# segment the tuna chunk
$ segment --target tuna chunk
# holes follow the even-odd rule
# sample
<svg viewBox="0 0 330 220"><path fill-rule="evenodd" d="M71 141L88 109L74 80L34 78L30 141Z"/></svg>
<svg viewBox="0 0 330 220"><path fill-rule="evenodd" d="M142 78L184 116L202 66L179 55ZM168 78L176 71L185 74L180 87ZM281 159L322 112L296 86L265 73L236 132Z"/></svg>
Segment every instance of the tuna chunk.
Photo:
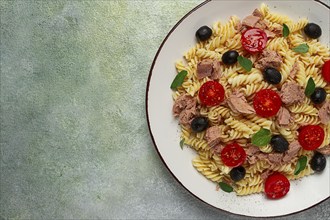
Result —
<svg viewBox="0 0 330 220"><path fill-rule="evenodd" d="M247 158L247 162L248 160L249 164L255 164L257 161L264 160L268 161L268 154L264 153L260 151L255 152L253 155L248 155ZM250 153L252 153L251 151Z"/></svg>
<svg viewBox="0 0 330 220"><path fill-rule="evenodd" d="M213 70L210 78L214 80L219 79L221 76L221 66L220 61L216 60L214 60L213 63Z"/></svg>
<svg viewBox="0 0 330 220"><path fill-rule="evenodd" d="M260 158L257 157L261 154L260 148L259 150L259 147L255 146L251 144L247 146L246 151L247 156L247 160L249 163L250 164L255 164Z"/></svg>
<svg viewBox="0 0 330 220"><path fill-rule="evenodd" d="M236 113L251 114L255 113L255 111L253 107L248 104L246 98L245 98L243 93L238 92L234 92L228 97L227 102L228 105L232 111Z"/></svg>
<svg viewBox="0 0 330 220"><path fill-rule="evenodd" d="M220 144L218 144L216 145L211 148L211 152L214 154L215 154L219 155L223 149L224 147L224 145Z"/></svg>
<svg viewBox="0 0 330 220"><path fill-rule="evenodd" d="M196 115L197 115L197 110L195 105L194 107L187 109L186 109L180 113L179 118L179 123L182 125L186 126L190 126L191 122Z"/></svg>
<svg viewBox="0 0 330 220"><path fill-rule="evenodd" d="M256 24L260 21L260 17L254 16L255 15L250 15L246 17L242 20L242 25L244 25L250 27L255 27Z"/></svg>
<svg viewBox="0 0 330 220"><path fill-rule="evenodd" d="M267 38L273 38L277 35L275 33L266 29L267 30L264 30L267 36Z"/></svg>
<svg viewBox="0 0 330 220"><path fill-rule="evenodd" d="M319 117L321 121L321 123L326 124L330 122L330 100L326 101L327 102L323 104L323 105L319 110Z"/></svg>
<svg viewBox="0 0 330 220"><path fill-rule="evenodd" d="M211 76L213 69L213 60L209 59L205 59L201 61L197 64L197 75L198 79L201 79L205 77Z"/></svg>
<svg viewBox="0 0 330 220"><path fill-rule="evenodd" d="M291 105L297 103L301 103L303 102L305 97L304 90L301 86L296 83L292 82L288 82L284 84L283 84L280 92L280 96L283 103L287 105Z"/></svg>
<svg viewBox="0 0 330 220"><path fill-rule="evenodd" d="M179 116L182 111L186 109L190 109L194 107L196 107L197 101L195 98L187 94L184 94L180 96L175 100L172 111L173 111L173 115L176 117Z"/></svg>
<svg viewBox="0 0 330 220"><path fill-rule="evenodd" d="M243 19L241 25L241 32L243 32L248 28L258 28L263 29L263 30L267 28L267 25L265 21L260 18L262 17L258 16L256 16L259 14L255 13L257 15L251 15L248 16Z"/></svg>
<svg viewBox="0 0 330 220"><path fill-rule="evenodd" d="M255 9L252 14L254 16L258 17L262 19L263 17L263 16L259 10L260 9Z"/></svg>
<svg viewBox="0 0 330 220"><path fill-rule="evenodd" d="M266 170L262 173L261 172L260 178L261 176L261 179L265 181L267 178L272 172L272 171L268 169Z"/></svg>
<svg viewBox="0 0 330 220"><path fill-rule="evenodd" d="M330 155L330 145L326 146L318 149L316 150L324 155Z"/></svg>
<svg viewBox="0 0 330 220"><path fill-rule="evenodd" d="M283 61L281 56L275 51L268 50L264 50L255 64L255 67L262 70L268 67L273 67L271 68L279 69L280 68Z"/></svg>
<svg viewBox="0 0 330 220"><path fill-rule="evenodd" d="M298 152L301 148L301 147L300 143L296 140L296 141L291 142L288 149L285 153L283 159L282 159L284 163L290 162L297 154Z"/></svg>
<svg viewBox="0 0 330 220"><path fill-rule="evenodd" d="M289 111L285 107L281 107L278 113L277 114L277 119L276 119L279 125L282 126L288 126L293 120L292 116L291 116Z"/></svg>
<svg viewBox="0 0 330 220"><path fill-rule="evenodd" d="M197 64L197 78L200 79L207 77L214 80L219 78L221 73L220 62L217 60L208 59L204 59Z"/></svg>
<svg viewBox="0 0 330 220"><path fill-rule="evenodd" d="M221 132L219 127L217 126L211 126L213 127L209 127L206 131L205 138L209 145L209 146L213 147L220 143L221 139L220 134Z"/></svg>
<svg viewBox="0 0 330 220"><path fill-rule="evenodd" d="M267 25L265 21L263 20L259 20L254 27L257 28L264 30L267 28Z"/></svg>
<svg viewBox="0 0 330 220"><path fill-rule="evenodd" d="M245 152L246 151L247 156L251 156L255 155L255 154L260 152L260 148L251 144L246 148Z"/></svg>
<svg viewBox="0 0 330 220"><path fill-rule="evenodd" d="M254 164L259 160L258 155L250 155L252 156L247 156L247 160L249 164Z"/></svg>
<svg viewBox="0 0 330 220"><path fill-rule="evenodd" d="M267 156L269 157L267 158L269 162L273 165L276 165L281 164L283 156L283 154L281 153L269 153Z"/></svg>
<svg viewBox="0 0 330 220"><path fill-rule="evenodd" d="M196 98L193 97L187 94L184 94L177 98L177 100L175 101L172 109L173 113L174 116L177 117L179 116L179 123L185 126L189 126L192 120L198 113L196 106L197 104Z"/></svg>
<svg viewBox="0 0 330 220"><path fill-rule="evenodd" d="M291 71L290 72L289 76L293 79L295 78L296 74L299 70L299 67L297 62L295 62L293 66Z"/></svg>

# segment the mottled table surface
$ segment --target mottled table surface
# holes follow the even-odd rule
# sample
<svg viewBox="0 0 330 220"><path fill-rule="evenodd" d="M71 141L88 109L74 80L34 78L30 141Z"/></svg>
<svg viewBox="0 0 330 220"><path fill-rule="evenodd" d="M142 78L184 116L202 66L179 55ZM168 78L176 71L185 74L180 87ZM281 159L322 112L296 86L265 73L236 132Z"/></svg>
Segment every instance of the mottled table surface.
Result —
<svg viewBox="0 0 330 220"><path fill-rule="evenodd" d="M150 219L244 219L241 217L217 210L203 203L187 192L172 176L162 163L154 147L148 132L145 110L145 95L148 73L154 56L163 39L174 24L191 9L200 3L200 0L178 1L171 0L155 1L138 1L134 0L118 1L61 1L57 0L33 1L26 0L8 1L0 0L1 14L1 158L0 219ZM308 210L282 219L330 219L330 199Z"/></svg>

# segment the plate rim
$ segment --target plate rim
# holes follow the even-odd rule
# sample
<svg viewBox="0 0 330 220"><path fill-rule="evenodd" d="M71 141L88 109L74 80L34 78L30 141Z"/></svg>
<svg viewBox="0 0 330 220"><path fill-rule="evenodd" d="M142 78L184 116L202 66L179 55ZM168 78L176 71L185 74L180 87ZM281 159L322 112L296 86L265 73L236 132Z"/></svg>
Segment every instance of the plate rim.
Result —
<svg viewBox="0 0 330 220"><path fill-rule="evenodd" d="M228 214L245 217L266 218L282 217L289 216L302 212L315 207L324 202L330 199L330 196L329 196L322 200L304 209L287 214L280 215L274 216L254 216L235 213L222 209L213 205L202 199L196 195L185 186L176 176L171 170L162 156L157 146L151 129L149 116L148 105L148 98L151 78L155 64L158 58L158 56L162 49L168 38L185 19L194 12L206 4L215 0L206 0L196 6L186 13L183 17L179 19L166 35L159 47L155 55L150 68L146 86L145 98L145 102L146 116L148 128L154 148L156 149L158 155L168 171L180 185L192 195L200 201L216 210L224 212ZM330 10L330 6L320 0L312 0L322 5Z"/></svg>

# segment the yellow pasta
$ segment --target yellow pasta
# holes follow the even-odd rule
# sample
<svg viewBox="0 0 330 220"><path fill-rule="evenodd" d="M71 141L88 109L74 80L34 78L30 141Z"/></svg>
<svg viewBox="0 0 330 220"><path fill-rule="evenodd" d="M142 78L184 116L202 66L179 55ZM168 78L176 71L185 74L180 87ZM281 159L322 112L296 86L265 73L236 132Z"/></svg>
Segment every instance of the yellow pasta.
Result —
<svg viewBox="0 0 330 220"><path fill-rule="evenodd" d="M303 18L301 19L296 22L291 22L287 24L288 27L291 33L292 31L292 33L295 32L300 31L302 29L308 24L308 20L305 18Z"/></svg>
<svg viewBox="0 0 330 220"><path fill-rule="evenodd" d="M266 19L271 22L281 24L287 23L291 23L292 22L290 18L288 16L282 15L275 13L269 13L265 16L265 20Z"/></svg>
<svg viewBox="0 0 330 220"><path fill-rule="evenodd" d="M260 70L255 69L254 71L255 72L248 75L241 74L235 77L228 79L228 83L231 84L232 87L237 87L243 85L244 85L261 82L263 79L263 77L260 71Z"/></svg>
<svg viewBox="0 0 330 220"><path fill-rule="evenodd" d="M254 94L262 89L272 89L276 88L272 85L266 82L260 82L262 83L250 84L249 84L244 87L243 86L241 90L246 96L250 96Z"/></svg>
<svg viewBox="0 0 330 220"><path fill-rule="evenodd" d="M267 145L259 147L260 151L265 153L269 153L273 151L273 150L271 146L272 145Z"/></svg>
<svg viewBox="0 0 330 220"><path fill-rule="evenodd" d="M215 182L219 182L222 178L220 174L216 168L216 170L212 170L212 167L209 166L207 162L203 161L199 156L192 161L193 166L207 178Z"/></svg>
<svg viewBox="0 0 330 220"><path fill-rule="evenodd" d="M260 175L256 175L252 177L244 178L244 179L237 182L237 186L243 187L250 186L255 186L261 184L263 181Z"/></svg>
<svg viewBox="0 0 330 220"><path fill-rule="evenodd" d="M250 186L238 187L236 190L237 195L242 196L251 194L255 193L259 193L263 191L263 183L260 183L260 184L252 186Z"/></svg>
<svg viewBox="0 0 330 220"><path fill-rule="evenodd" d="M282 37L278 37L280 38L275 38L268 41L267 44L267 48L274 51L279 51L284 52L284 53L288 51L289 47L289 45L286 39L287 38Z"/></svg>
<svg viewBox="0 0 330 220"><path fill-rule="evenodd" d="M258 161L254 164L248 167L246 170L247 175L252 177L256 175L258 173L260 174L263 170L267 169L271 166L270 165L267 161L263 160L260 160Z"/></svg>
<svg viewBox="0 0 330 220"><path fill-rule="evenodd" d="M302 104L295 104L289 107L290 112L295 113L307 114L308 115L317 116L318 114L318 109L311 105L304 103Z"/></svg>

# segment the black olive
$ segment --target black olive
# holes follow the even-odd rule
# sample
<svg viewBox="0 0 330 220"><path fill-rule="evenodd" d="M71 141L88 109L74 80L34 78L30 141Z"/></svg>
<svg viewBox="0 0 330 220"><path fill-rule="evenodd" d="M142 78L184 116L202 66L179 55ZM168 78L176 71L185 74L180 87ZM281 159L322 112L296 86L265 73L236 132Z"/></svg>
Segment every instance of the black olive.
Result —
<svg viewBox="0 0 330 220"><path fill-rule="evenodd" d="M324 155L318 152L316 152L312 158L310 162L311 166L312 169L317 172L320 172L324 170L326 166L326 159Z"/></svg>
<svg viewBox="0 0 330 220"><path fill-rule="evenodd" d="M228 65L233 64L237 62L237 59L239 55L237 51L233 50L230 50L226 52L222 55L222 61L223 63Z"/></svg>
<svg viewBox="0 0 330 220"><path fill-rule="evenodd" d="M271 145L275 152L282 153L288 150L289 145L288 141L282 136L280 135L274 135L271 139L270 145Z"/></svg>
<svg viewBox="0 0 330 220"><path fill-rule="evenodd" d="M315 89L310 98L311 98L311 101L315 104L320 104L325 101L327 93L326 95L326 93L325 89L321 88L317 87L319 88L315 88Z"/></svg>
<svg viewBox="0 0 330 220"><path fill-rule="evenodd" d="M277 84L281 82L282 77L280 72L274 68L270 67L268 67L264 69L264 78L268 83L273 84Z"/></svg>
<svg viewBox="0 0 330 220"><path fill-rule="evenodd" d="M208 126L208 119L205 117L197 117L193 119L191 123L191 127L194 132L200 132L206 130Z"/></svg>
<svg viewBox="0 0 330 220"><path fill-rule="evenodd" d="M211 37L212 33L212 29L207 26L203 26L199 28L196 33L196 37L201 41L205 41Z"/></svg>
<svg viewBox="0 0 330 220"><path fill-rule="evenodd" d="M319 25L318 25L314 23L308 23L304 28L304 33L309 37L315 39L320 37L322 33L322 31Z"/></svg>
<svg viewBox="0 0 330 220"><path fill-rule="evenodd" d="M239 166L234 168L230 171L230 176L233 181L238 181L244 178L244 177L246 173L246 171L244 167L243 166Z"/></svg>

